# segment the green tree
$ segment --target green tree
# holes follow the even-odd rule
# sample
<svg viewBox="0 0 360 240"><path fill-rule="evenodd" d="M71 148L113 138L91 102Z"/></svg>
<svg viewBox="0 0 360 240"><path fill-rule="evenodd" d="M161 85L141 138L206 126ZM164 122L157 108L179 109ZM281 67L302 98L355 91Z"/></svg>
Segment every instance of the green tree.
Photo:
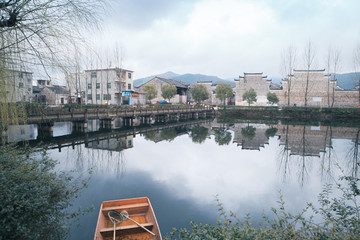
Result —
<svg viewBox="0 0 360 240"><path fill-rule="evenodd" d="M245 99L248 102L249 106L254 102L258 101L257 100L257 95L254 89L252 88L251 87L248 91L244 92L243 96L242 96L244 101Z"/></svg>
<svg viewBox="0 0 360 240"><path fill-rule="evenodd" d="M225 102L226 99L232 97L233 95L233 90L230 84L222 83L218 85L217 84L216 91L216 98L221 99L219 100L223 101L224 105L226 105Z"/></svg>
<svg viewBox="0 0 360 240"><path fill-rule="evenodd" d="M228 145L230 142L232 138L232 136L230 132L223 128L220 128L215 130L215 142L219 145Z"/></svg>
<svg viewBox="0 0 360 240"><path fill-rule="evenodd" d="M87 29L96 25L101 13L104 9L104 0L29 0L15 1L0 1L0 68L0 99L1 127L7 128L10 121L14 121L13 116L17 116L16 109L6 103L11 102L18 101L18 99L12 99L14 94L14 90L10 91L5 86L11 86L12 82L10 79L15 79L23 71L31 72L32 71L45 75L58 70L66 72L73 56L74 46L84 44L83 30Z"/></svg>
<svg viewBox="0 0 360 240"><path fill-rule="evenodd" d="M206 87L207 86L205 86L201 84L195 84L190 90L192 96L196 102L200 103L200 102L208 99L209 97L209 93Z"/></svg>
<svg viewBox="0 0 360 240"><path fill-rule="evenodd" d="M206 139L208 135L208 131L209 129L205 127L201 126L196 126L191 129L191 137L193 142L196 143L203 143Z"/></svg>
<svg viewBox="0 0 360 240"><path fill-rule="evenodd" d="M69 235L69 229L76 219L80 212L73 212L69 211L75 198L79 196L80 191L86 186L87 181L83 181L81 178L75 179L70 175L63 173L54 171L57 163L46 156L45 152L42 156L28 157L26 153L10 147L0 147L0 226L0 239L67 239Z"/></svg>
<svg viewBox="0 0 360 240"><path fill-rule="evenodd" d="M163 85L161 89L162 93L162 97L165 99L168 99L170 103L171 98L172 98L176 95L177 91L177 89L175 85L167 84L165 85Z"/></svg>
<svg viewBox="0 0 360 240"><path fill-rule="evenodd" d="M268 92L267 95L267 100L272 104L276 104L280 101L279 100L276 94L274 93Z"/></svg>
<svg viewBox="0 0 360 240"><path fill-rule="evenodd" d="M147 100L149 100L149 102L156 97L158 92L157 91L155 84L151 83L153 84L147 84L144 86L144 90L146 94Z"/></svg>

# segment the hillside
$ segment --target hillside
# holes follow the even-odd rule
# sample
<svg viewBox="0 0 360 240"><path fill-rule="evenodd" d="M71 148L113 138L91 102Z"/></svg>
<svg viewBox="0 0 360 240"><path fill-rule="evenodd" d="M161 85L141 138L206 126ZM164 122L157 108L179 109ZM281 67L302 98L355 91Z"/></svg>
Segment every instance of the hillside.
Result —
<svg viewBox="0 0 360 240"><path fill-rule="evenodd" d="M179 74L174 73L170 71L168 71L168 72L156 75L149 76L144 78L137 79L133 81L135 87L137 87L147 82L153 78L157 76L158 77L170 79L175 79L173 78L179 76Z"/></svg>
<svg viewBox="0 0 360 240"><path fill-rule="evenodd" d="M235 84L234 81L225 80L215 76L211 76L200 74L185 74L181 75L171 72L167 72L165 73L151 76L139 79L134 80L134 86L139 86L145 83L150 80L156 76L163 78L166 78L184 82L188 83L192 85L197 83L198 82L209 82L209 81L215 84L226 83L230 83L234 88Z"/></svg>

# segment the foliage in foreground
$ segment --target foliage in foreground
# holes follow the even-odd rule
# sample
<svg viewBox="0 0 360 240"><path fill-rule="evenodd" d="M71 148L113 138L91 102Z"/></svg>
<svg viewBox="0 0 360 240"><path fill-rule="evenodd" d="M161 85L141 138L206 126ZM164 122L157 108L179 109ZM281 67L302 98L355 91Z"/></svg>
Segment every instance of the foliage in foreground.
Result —
<svg viewBox="0 0 360 240"><path fill-rule="evenodd" d="M360 211L359 202L360 191L359 187L360 179L355 177L341 177L335 187L330 184L325 185L318 197L319 207L315 207L312 203L308 203L306 207L300 213L293 215L285 210L285 203L281 194L278 203L278 208L271 208L274 216L271 218L267 216L263 215L263 222L255 224L248 214L244 220L240 220L232 211L229 218L218 198L217 199L220 215L223 219L222 222L219 218L215 225L207 224L198 224L191 221L191 229L174 229L170 234L166 236L166 239L340 239L360 239ZM340 191L341 197L333 197L332 194L335 190Z"/></svg>
<svg viewBox="0 0 360 240"><path fill-rule="evenodd" d="M67 209L72 206L71 202L78 196L81 190L86 186L86 181L80 179L75 179L67 174L63 173L56 173L54 169L56 162L47 157L45 153L39 157L30 157L25 153L7 146L1 146L0 152L0 239L67 239L70 225L82 211L70 212Z"/></svg>

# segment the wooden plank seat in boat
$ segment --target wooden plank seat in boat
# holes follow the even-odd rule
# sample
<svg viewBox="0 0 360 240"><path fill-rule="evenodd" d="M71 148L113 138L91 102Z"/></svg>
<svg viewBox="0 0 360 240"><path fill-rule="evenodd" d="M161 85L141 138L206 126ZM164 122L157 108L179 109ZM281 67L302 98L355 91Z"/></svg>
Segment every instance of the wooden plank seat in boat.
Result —
<svg viewBox="0 0 360 240"><path fill-rule="evenodd" d="M104 207L102 210L104 214L108 214L107 213L112 210L115 211L120 212L124 210L125 210L130 214L140 212L145 212L149 208L149 204L147 203L135 203L131 204L127 204L119 206L112 206Z"/></svg>
<svg viewBox="0 0 360 240"><path fill-rule="evenodd" d="M135 224L134 225L118 226L114 229L116 229L116 235L125 235L137 233L146 232L143 229ZM100 231L101 235L105 237L108 236L112 236L113 234L114 228L112 227L107 227L109 228L104 228L100 229ZM141 225L151 231L153 227L153 224L151 223L145 223Z"/></svg>

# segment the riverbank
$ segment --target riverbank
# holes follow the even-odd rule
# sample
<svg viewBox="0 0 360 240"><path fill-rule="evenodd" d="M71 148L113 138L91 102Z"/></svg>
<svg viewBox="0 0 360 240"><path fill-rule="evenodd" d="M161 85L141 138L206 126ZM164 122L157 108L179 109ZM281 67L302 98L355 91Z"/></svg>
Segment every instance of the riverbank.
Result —
<svg viewBox="0 0 360 240"><path fill-rule="evenodd" d="M320 122L325 124L329 123L344 122L350 122L355 123L359 122L360 118L360 108L327 108L305 107L266 107L252 106L248 107L238 106L228 106L224 109L221 105L217 110L217 117L225 121L231 121L231 119L250 119L275 120L279 120L283 122L295 122L299 123L303 122L310 123L318 123Z"/></svg>

